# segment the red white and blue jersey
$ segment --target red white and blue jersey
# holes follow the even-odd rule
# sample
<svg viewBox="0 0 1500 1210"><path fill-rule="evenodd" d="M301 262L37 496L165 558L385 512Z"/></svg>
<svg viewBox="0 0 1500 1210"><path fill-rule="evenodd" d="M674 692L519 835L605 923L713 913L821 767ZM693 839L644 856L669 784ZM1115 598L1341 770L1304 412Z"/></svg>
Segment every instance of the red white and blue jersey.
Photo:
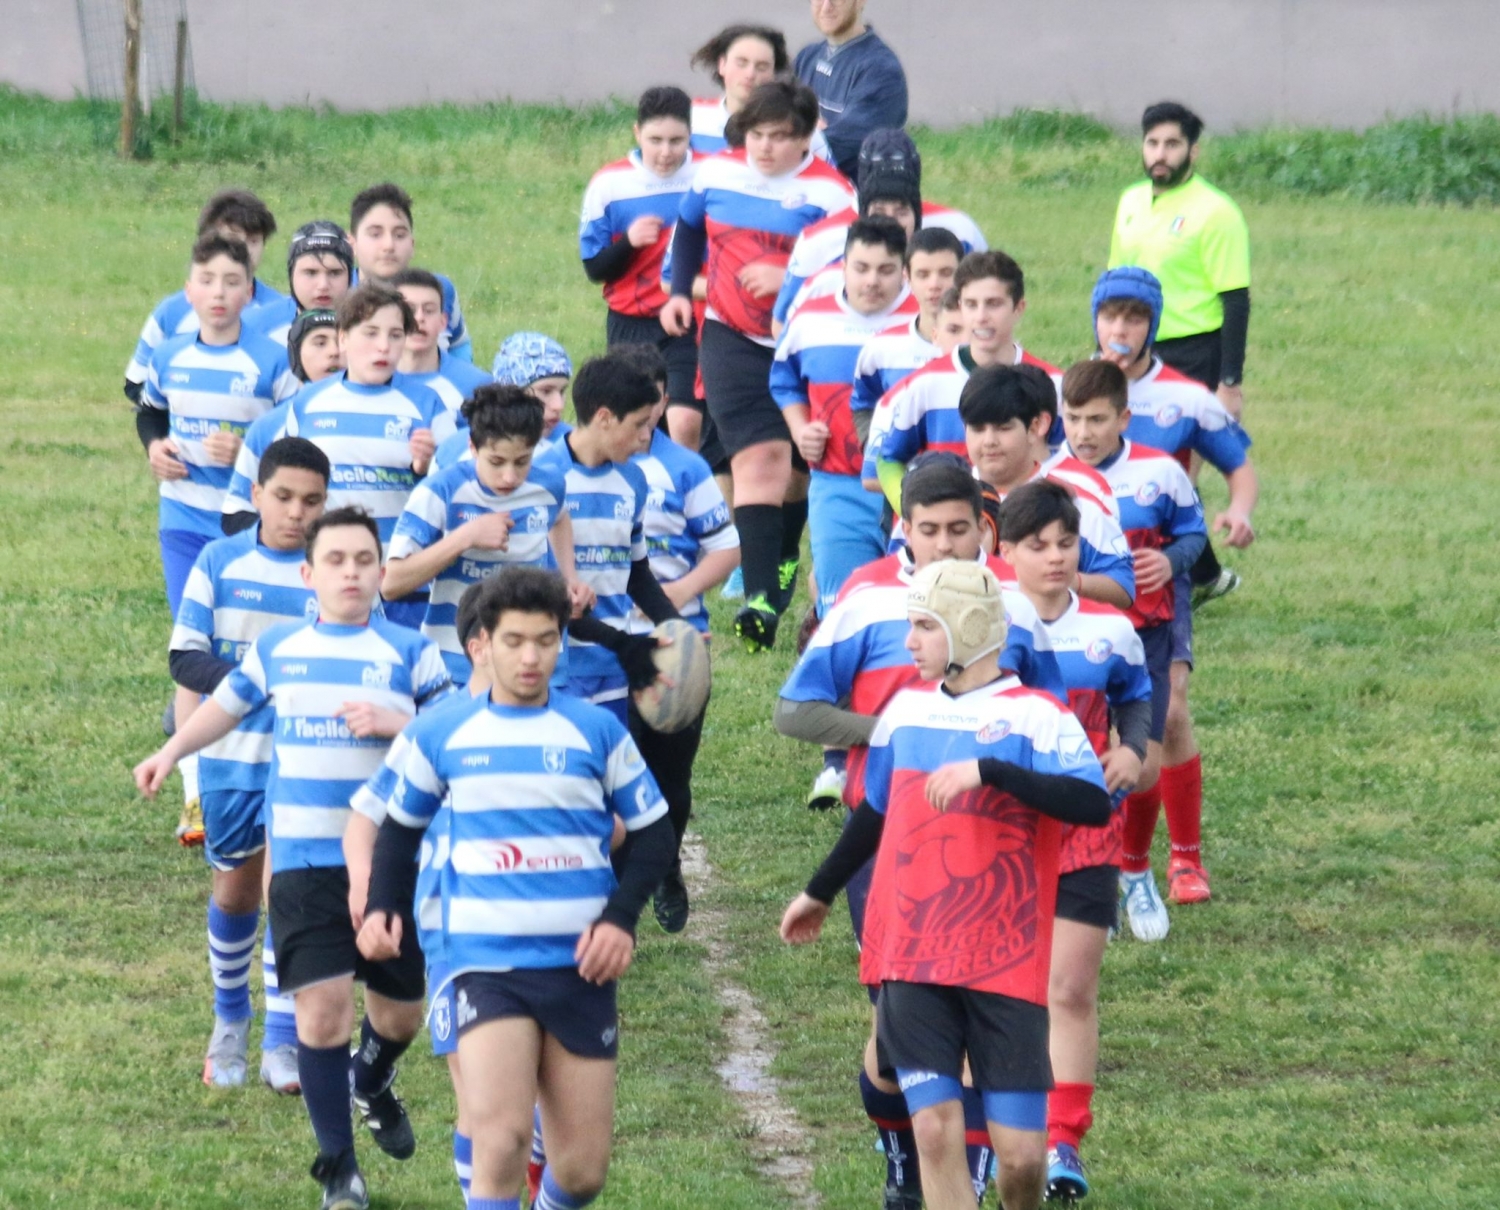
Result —
<svg viewBox="0 0 1500 1210"><path fill-rule="evenodd" d="M699 156L713 155L728 149L725 131L729 115L726 97L720 96L712 98L695 98L692 103L690 118L690 149ZM815 130L811 138L810 152L821 160L832 162L832 153L822 130Z"/></svg>
<svg viewBox="0 0 1500 1210"><path fill-rule="evenodd" d="M1040 476L1062 484L1070 489L1076 498L1087 499L1098 506L1119 525L1120 512L1107 479L1095 469L1072 455L1064 448L1055 452L1041 469Z"/></svg>
<svg viewBox="0 0 1500 1210"><path fill-rule="evenodd" d="M792 312L806 300L800 296L805 284L823 269L842 262L849 228L859 218L858 207L852 207L808 227L798 238L789 258L787 275L776 303L773 317L784 324ZM987 250L988 244L976 222L964 212L932 202L922 202L922 227L941 228L951 232L962 242L965 253Z"/></svg>
<svg viewBox="0 0 1500 1210"><path fill-rule="evenodd" d="M437 919L438 945L449 978L468 972L574 967L578 938L598 919L617 884L609 857L614 818L635 833L667 815L667 805L628 731L610 712L554 690L543 707L496 705L488 694L434 710L414 721L391 751L387 773L371 785L390 788L385 814L399 826L427 829L426 864L418 882L437 882Z"/></svg>
<svg viewBox="0 0 1500 1210"><path fill-rule="evenodd" d="M624 315L648 318L658 316L669 295L663 287L663 264L683 197L694 180L699 159L690 153L680 168L669 177L660 177L643 165L638 150L600 169L591 179L584 196L579 232L580 257L587 262L627 235L629 226L640 217L660 218L664 224L654 244L634 251L624 273L603 285L604 300L611 310Z"/></svg>
<svg viewBox="0 0 1500 1210"><path fill-rule="evenodd" d="M1193 452L1227 477L1247 462L1251 438L1207 387L1155 359L1145 375L1129 384L1129 406L1133 414L1125 432L1129 439L1175 456L1187 470Z"/></svg>
<svg viewBox="0 0 1500 1210"><path fill-rule="evenodd" d="M238 666L250 645L273 625L317 616L316 596L302 581L303 550L277 551L258 542L258 527L210 542L200 553L186 582L169 646L170 651L198 651ZM200 750L199 783L203 792L226 790L261 791L265 789L272 756L273 710L264 706L243 717L234 733Z"/></svg>
<svg viewBox="0 0 1500 1210"><path fill-rule="evenodd" d="M678 581L696 567L703 554L739 548L740 540L728 507L705 459L674 442L663 431L655 430L649 450L630 459L645 475L647 493L643 523L651 572L660 584ZM708 633L710 618L701 593L679 607L679 614L701 632ZM633 633L648 633L655 625L636 607L630 613L628 629Z"/></svg>
<svg viewBox="0 0 1500 1210"><path fill-rule="evenodd" d="M1079 571L1083 574L1106 576L1120 586L1133 601L1135 594L1135 580L1132 554L1117 515L1118 509L1106 483L1099 475L1098 493L1086 490L1050 469L1038 466L1030 481L1046 479L1056 482L1068 489L1078 507L1080 519L1079 544Z"/></svg>
<svg viewBox="0 0 1500 1210"><path fill-rule="evenodd" d="M907 377L940 355L939 348L918 331L919 316L914 315L907 321L879 333L864 345L857 360L850 400L851 412L874 412L883 396Z"/></svg>
<svg viewBox="0 0 1500 1210"><path fill-rule="evenodd" d="M183 289L160 301L145 323L132 356L125 370L125 382L134 385L144 384L153 354L162 343L174 337L195 334L200 330L200 320L188 300ZM280 293L257 279L253 284L253 295L242 316L242 322L257 308L285 298Z"/></svg>
<svg viewBox="0 0 1500 1210"><path fill-rule="evenodd" d="M285 350L252 333L242 332L239 342L223 346L203 344L196 333L175 337L161 344L151 358L139 405L168 412L171 436L188 477L160 483L159 528L196 533L212 539L223 536L220 520L234 468L211 460L204 443L212 434L229 433L243 438L252 423L297 392L301 384L289 370Z"/></svg>
<svg viewBox="0 0 1500 1210"><path fill-rule="evenodd" d="M1042 622L1053 647L1067 691L1067 703L1084 730L1096 755L1102 757L1109 747L1111 710L1127 703L1151 701L1151 680L1145 664L1144 647L1127 614L1108 605L1083 599L1072 593L1068 610L1056 620ZM1063 824L1060 875L1097 865L1119 865L1123 815L1116 810L1107 827L1082 827Z"/></svg>
<svg viewBox="0 0 1500 1210"><path fill-rule="evenodd" d="M1120 511L1121 525L1132 551L1146 549L1160 550L1186 534L1207 532L1201 503L1185 471L1174 457L1158 450L1123 439L1120 451L1094 468L1105 476ZM1148 593L1137 592L1129 617L1138 630L1172 621L1175 610L1175 593L1171 579L1165 586ZM1071 455L1066 446L1059 457Z"/></svg>
<svg viewBox="0 0 1500 1210"><path fill-rule="evenodd" d="M962 346L931 362L893 388L877 407L890 407L888 426L884 429L876 459L907 463L926 450L940 450L954 453L968 460L965 428L958 409L960 396L973 368L967 346ZM1037 366L1055 375L1058 369L1026 352L1017 344L1014 365L1028 364Z"/></svg>
<svg viewBox="0 0 1500 1210"><path fill-rule="evenodd" d="M1057 885L1061 824L1003 792L984 786L957 795L942 812L929 805L924 788L928 776L948 763L995 758L1038 773L1069 776L1103 790L1103 772L1079 721L1058 700L1007 677L962 695L951 695L939 685L902 691L882 713L871 739L865 789L867 802L885 816L861 941L861 981L870 986L893 981L960 987L1046 1005Z"/></svg>
<svg viewBox="0 0 1500 1210"><path fill-rule="evenodd" d="M829 436L824 455L812 468L825 473L859 476L863 453L850 408L850 398L858 356L870 339L903 316L916 316L918 303L905 286L893 303L878 313L864 316L849 305L845 291L814 300L796 312L779 340L769 378L770 393L781 409L806 404L812 421L829 425Z"/></svg>
<svg viewBox="0 0 1500 1210"><path fill-rule="evenodd" d="M703 161L680 207L679 222L707 231L707 315L768 348L774 344L771 334L772 297L751 295L739 282L739 272L749 264L760 263L783 269L798 234L808 225L853 203L851 184L831 166L809 153L795 170L777 177L766 177L749 163L744 149L727 151Z"/></svg>
<svg viewBox="0 0 1500 1210"><path fill-rule="evenodd" d="M494 384L493 376L471 362L458 358L447 352L441 352L437 371L407 373L404 377L429 388L436 394L450 413L457 428L467 430L467 424L460 410L480 386Z"/></svg>
<svg viewBox="0 0 1500 1210"><path fill-rule="evenodd" d="M452 690L446 667L437 646L414 631L375 616L367 625L341 625L322 621L287 623L268 629L250 646L240 666L221 682L211 699L236 719L269 704L274 712L273 764L267 798L273 872L304 868L337 868L345 865L342 842L353 795L377 772L391 742L378 736L356 737L340 714L348 703L366 703L412 715Z"/></svg>

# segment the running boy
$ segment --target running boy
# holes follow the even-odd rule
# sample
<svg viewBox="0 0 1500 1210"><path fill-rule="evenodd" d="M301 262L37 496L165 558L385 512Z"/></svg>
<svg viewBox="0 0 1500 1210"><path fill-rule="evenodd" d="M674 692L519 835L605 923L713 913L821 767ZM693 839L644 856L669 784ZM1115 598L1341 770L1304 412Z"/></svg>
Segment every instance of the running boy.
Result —
<svg viewBox="0 0 1500 1210"><path fill-rule="evenodd" d="M247 327L285 347L292 324L302 311L333 309L350 288L354 257L347 236L341 227L329 220L315 220L298 228L292 235L287 256L290 295L265 304L253 305L245 314Z"/></svg>
<svg viewBox="0 0 1500 1210"><path fill-rule="evenodd" d="M553 448L572 427L562 418L573 370L571 359L559 342L539 332L522 331L511 334L500 345L493 362L493 377L497 384L523 388L543 405L543 435L535 450L538 457ZM433 461L432 472L442 471L474 455L466 433L461 429L439 446Z"/></svg>
<svg viewBox="0 0 1500 1210"><path fill-rule="evenodd" d="M434 391L457 420L462 404L472 396L477 388L493 382L494 378L470 362L442 349L443 337L448 327L448 318L443 308L445 293L440 278L426 270L409 267L393 275L390 284L411 306L415 321L415 329L408 335L398 367L400 373Z"/></svg>

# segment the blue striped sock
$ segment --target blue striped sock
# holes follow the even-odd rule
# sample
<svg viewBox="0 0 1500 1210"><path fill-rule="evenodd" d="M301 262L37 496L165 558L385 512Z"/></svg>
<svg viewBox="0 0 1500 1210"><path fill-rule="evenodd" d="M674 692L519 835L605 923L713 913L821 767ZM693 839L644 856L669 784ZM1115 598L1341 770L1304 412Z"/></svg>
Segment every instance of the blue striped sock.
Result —
<svg viewBox="0 0 1500 1210"><path fill-rule="evenodd" d="M470 1137L461 1133L455 1128L453 1135L453 1156L456 1176L467 1203L472 1177L473 1144Z"/></svg>
<svg viewBox="0 0 1500 1210"><path fill-rule="evenodd" d="M467 1204L469 1210L520 1210L520 1196L513 1198L470 1198Z"/></svg>
<svg viewBox="0 0 1500 1210"><path fill-rule="evenodd" d="M228 1021L246 1020L251 1014L249 980L254 944L254 937L259 921L259 911L241 914L226 914L210 899L207 916L209 962L214 988L214 1005L216 1017Z"/></svg>
<svg viewBox="0 0 1500 1210"><path fill-rule="evenodd" d="M533 1132L530 1156L530 1163L539 1166L546 1164L546 1155L542 1129L542 1125L539 1106L535 1106L533 1113Z"/></svg>
<svg viewBox="0 0 1500 1210"><path fill-rule="evenodd" d="M533 1204L532 1210L579 1210L593 1201L597 1195L581 1198L568 1194L556 1183L549 1166L544 1172L538 1197Z"/></svg>
<svg viewBox="0 0 1500 1210"><path fill-rule="evenodd" d="M297 1044L293 998L280 995L270 922L268 917L264 934L262 954L265 1012L262 1050L273 1050L280 1046Z"/></svg>

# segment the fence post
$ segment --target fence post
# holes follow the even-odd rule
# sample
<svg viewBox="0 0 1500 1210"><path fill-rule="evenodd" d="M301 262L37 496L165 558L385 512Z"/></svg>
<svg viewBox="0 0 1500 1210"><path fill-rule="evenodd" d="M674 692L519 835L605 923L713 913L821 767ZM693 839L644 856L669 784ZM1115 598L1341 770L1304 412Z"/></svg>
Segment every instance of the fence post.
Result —
<svg viewBox="0 0 1500 1210"><path fill-rule="evenodd" d="M186 18L177 20L176 29L176 45L175 50L173 128L174 140L180 138L184 119L185 70L188 28Z"/></svg>
<svg viewBox="0 0 1500 1210"><path fill-rule="evenodd" d="M125 58L120 143L120 155L125 158L133 157L135 149L136 118L139 111L140 69L141 0L124 0L125 34Z"/></svg>

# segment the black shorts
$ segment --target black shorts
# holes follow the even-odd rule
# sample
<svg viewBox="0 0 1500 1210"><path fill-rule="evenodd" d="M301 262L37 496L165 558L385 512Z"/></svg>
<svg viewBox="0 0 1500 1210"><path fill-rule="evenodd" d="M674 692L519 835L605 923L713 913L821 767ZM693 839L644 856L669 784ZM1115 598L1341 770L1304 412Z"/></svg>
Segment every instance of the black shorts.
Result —
<svg viewBox="0 0 1500 1210"><path fill-rule="evenodd" d="M1107 930L1116 928L1118 924L1119 878L1118 866L1110 865L1097 865L1084 868L1059 876L1055 913L1057 918Z"/></svg>
<svg viewBox="0 0 1500 1210"><path fill-rule="evenodd" d="M1049 1019L1046 1007L1004 995L933 984L885 982L877 1004L877 1036L881 1068L930 1071L960 1079L966 1055L975 1087L988 1092L1046 1092L1053 1086L1049 1050Z"/></svg>
<svg viewBox="0 0 1500 1210"><path fill-rule="evenodd" d="M668 377L667 398L675 404L694 405L696 401L697 343L695 335L692 331L679 336L668 336L657 318L626 315L610 310L606 318L606 332L607 346L612 349L623 344L651 344L659 349L666 363Z"/></svg>
<svg viewBox="0 0 1500 1210"><path fill-rule="evenodd" d="M352 974L370 990L396 1001L421 1001L425 992L424 961L414 930L407 921L398 958L383 962L370 962L359 953L350 916L348 870L342 866L279 871L271 877L268 905L280 989L285 995L322 981Z"/></svg>
<svg viewBox="0 0 1500 1210"><path fill-rule="evenodd" d="M459 974L454 981L455 1015L460 1038L470 1029L493 1020L521 1017L533 1020L571 1054L589 1059L615 1059L618 1051L618 1019L615 981L602 986L585 981L574 967L538 969L515 969L501 972L481 971Z"/></svg>
<svg viewBox="0 0 1500 1210"><path fill-rule="evenodd" d="M1203 384L1211 391L1215 391L1220 383L1222 358L1222 328L1211 331L1156 342L1153 350L1167 365L1188 377Z"/></svg>
<svg viewBox="0 0 1500 1210"><path fill-rule="evenodd" d="M1184 662L1192 669L1193 663L1193 615L1191 605L1192 577L1191 571L1174 578L1175 613L1171 625L1172 635L1171 662Z"/></svg>
<svg viewBox="0 0 1500 1210"><path fill-rule="evenodd" d="M717 320L705 320L699 352L709 415L713 420L724 448L730 458L753 445L775 441L791 443L791 433L769 390L769 377L775 350L758 344ZM806 463L792 445L793 466L805 473Z"/></svg>
<svg viewBox="0 0 1500 1210"><path fill-rule="evenodd" d="M1143 644L1146 666L1151 682L1151 718L1149 738L1159 743L1163 740L1170 697L1170 668L1173 656L1173 627L1170 621L1141 629L1137 632Z"/></svg>

